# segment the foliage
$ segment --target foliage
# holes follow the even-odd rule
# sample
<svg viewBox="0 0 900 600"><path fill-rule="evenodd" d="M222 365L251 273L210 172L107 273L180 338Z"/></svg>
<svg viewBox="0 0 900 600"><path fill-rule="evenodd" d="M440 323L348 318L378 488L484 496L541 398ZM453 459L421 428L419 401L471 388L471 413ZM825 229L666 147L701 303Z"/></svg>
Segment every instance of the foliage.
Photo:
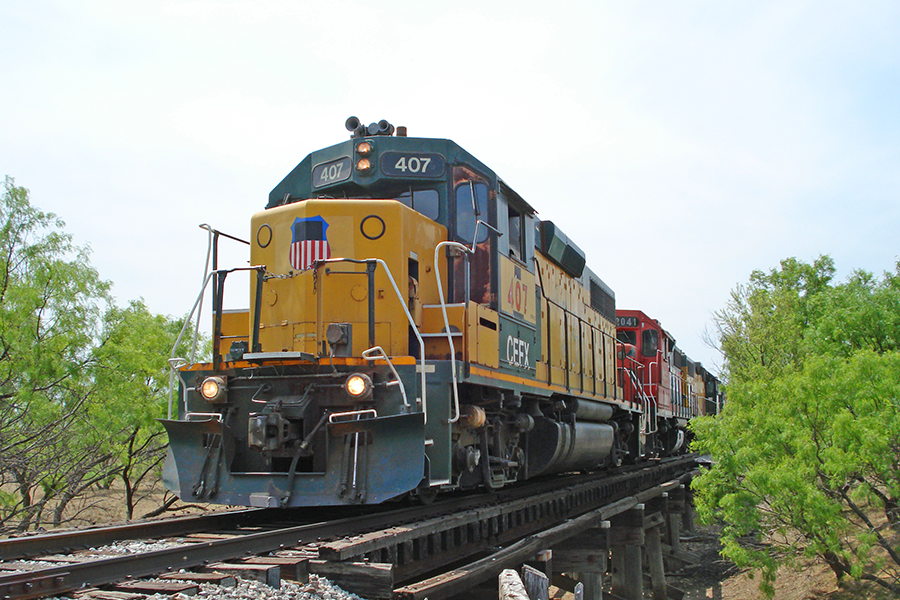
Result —
<svg viewBox="0 0 900 600"><path fill-rule="evenodd" d="M716 315L721 346L725 354L728 401L722 415L693 421L694 449L712 454L716 464L695 482L698 511L705 520L725 520L724 554L740 565L763 569L763 589L770 593L776 569L801 557L819 557L832 568L839 580L848 577L869 580L895 593L900 592L900 557L897 540L900 535L900 369L900 269L879 279L859 270L843 284L834 284L832 259L823 256L810 265L789 258L769 273L754 272L748 285L736 288L728 305ZM755 535L764 546L743 544L741 537Z"/></svg>
<svg viewBox="0 0 900 600"><path fill-rule="evenodd" d="M126 518L132 519L141 487L151 492L159 481L158 472L165 455L167 441L164 430L156 419L165 416L170 371L165 360L184 322L159 315L152 315L142 301L132 301L127 308L109 307L103 318L103 343L94 350L94 364L92 379L99 400L88 407L89 418L99 430L108 434L100 443L104 453L109 454L125 493Z"/></svg>
<svg viewBox="0 0 900 600"><path fill-rule="evenodd" d="M84 374L92 360L93 335L110 288L89 264L87 249L74 246L70 236L61 231L62 223L51 214L44 213L30 205L27 192L7 176L0 208L0 485L5 491L0 526L14 520L22 530L41 521L43 512L54 502L57 508L68 502L67 496L81 485L106 457L84 448L73 432L84 430L83 407L88 397ZM72 464L63 460L63 456L73 457Z"/></svg>
<svg viewBox="0 0 900 600"><path fill-rule="evenodd" d="M155 418L165 415L166 356L181 324L169 318L151 315L139 301L124 309L116 308L109 293L110 284L102 280L89 262L89 249L75 245L59 219L32 206L26 191L7 176L0 205L0 530L37 528L47 523L58 525L71 516L73 500L82 498L93 486L119 476L128 488L129 517L133 493L160 462L165 442Z"/></svg>

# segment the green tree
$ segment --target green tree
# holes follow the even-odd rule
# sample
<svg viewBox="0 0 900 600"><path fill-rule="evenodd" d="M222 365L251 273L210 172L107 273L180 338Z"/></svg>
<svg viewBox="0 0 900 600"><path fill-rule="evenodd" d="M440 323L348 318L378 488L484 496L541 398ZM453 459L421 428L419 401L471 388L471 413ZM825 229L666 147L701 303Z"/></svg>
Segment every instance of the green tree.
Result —
<svg viewBox="0 0 900 600"><path fill-rule="evenodd" d="M30 206L27 192L7 176L0 206L0 489L4 490L0 527L11 521L23 529L41 522L47 508L62 508L81 485L90 485L89 474L96 471L107 457L84 445L73 433L83 427L82 414L88 395L84 377L91 360L97 322L108 299L109 286L89 264L87 249L75 246L56 217Z"/></svg>
<svg viewBox="0 0 900 600"><path fill-rule="evenodd" d="M716 464L695 482L698 511L705 520L722 519L726 525L723 535L724 554L740 565L763 569L763 589L771 593L775 572L781 564L795 564L800 557L818 557L829 565L840 581L849 578L866 580L900 594L900 554L898 550L900 477L900 269L879 279L859 270L844 284L833 284L834 267L829 257L821 257L811 265L790 259L768 273L754 272L748 285L737 287L727 307L716 315L721 345L724 352L728 400L722 415L694 420L695 449L712 454ZM742 536L756 535L764 546L741 544Z"/></svg>
<svg viewBox="0 0 900 600"><path fill-rule="evenodd" d="M116 476L123 485L126 519L133 519L136 502L156 489L160 481L159 474L167 446L165 431L156 419L165 417L168 399L169 371L166 359L184 322L165 316L151 314L142 301L132 301L127 308L110 307L103 319L103 343L95 348L92 378L96 400L88 405L88 417L105 436L100 444L104 454L110 454Z"/></svg>
<svg viewBox="0 0 900 600"><path fill-rule="evenodd" d="M141 302L133 302L126 308L116 308L109 293L110 285L90 266L88 248L76 246L58 218L31 205L26 191L7 176L0 202L0 532L38 527L45 524L58 525L77 516L74 500L83 500L97 484L118 477L125 486L127 516L131 518L139 490L153 489L165 448L164 436L156 418L165 416L168 379L167 358L181 323L170 318L152 315Z"/></svg>

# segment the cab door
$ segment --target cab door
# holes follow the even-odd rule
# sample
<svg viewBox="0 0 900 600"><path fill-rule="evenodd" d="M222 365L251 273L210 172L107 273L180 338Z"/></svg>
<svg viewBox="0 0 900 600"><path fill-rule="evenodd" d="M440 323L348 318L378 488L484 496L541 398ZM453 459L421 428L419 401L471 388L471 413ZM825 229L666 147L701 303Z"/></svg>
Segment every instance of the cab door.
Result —
<svg viewBox="0 0 900 600"><path fill-rule="evenodd" d="M534 235L533 215L525 203L516 203L514 193L501 186L501 193L498 200L498 211L501 215L500 228L504 235L500 239L498 256L499 268L499 300L500 324L499 347L499 366L501 370L531 378L535 377L536 360L540 354L537 315L538 298L534 268L534 241L529 234Z"/></svg>
<svg viewBox="0 0 900 600"><path fill-rule="evenodd" d="M495 258L493 254L496 234L482 224L477 224L479 220L494 226L496 209L489 200L493 196L488 179L468 167L456 166L453 170L453 222L451 232L454 240L470 247L475 243L475 252L467 258L459 256L453 259L453 269L452 294L453 302L460 303L471 301L496 310Z"/></svg>

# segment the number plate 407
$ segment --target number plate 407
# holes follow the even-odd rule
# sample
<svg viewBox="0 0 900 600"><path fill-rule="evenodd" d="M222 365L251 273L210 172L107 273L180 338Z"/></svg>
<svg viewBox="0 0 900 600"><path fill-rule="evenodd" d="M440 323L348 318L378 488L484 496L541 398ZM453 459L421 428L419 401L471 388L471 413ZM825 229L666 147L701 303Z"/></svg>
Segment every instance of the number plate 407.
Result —
<svg viewBox="0 0 900 600"><path fill-rule="evenodd" d="M430 178L439 177L444 174L445 166L444 158L440 154L385 152L381 157L381 170L385 175L393 177L419 177Z"/></svg>

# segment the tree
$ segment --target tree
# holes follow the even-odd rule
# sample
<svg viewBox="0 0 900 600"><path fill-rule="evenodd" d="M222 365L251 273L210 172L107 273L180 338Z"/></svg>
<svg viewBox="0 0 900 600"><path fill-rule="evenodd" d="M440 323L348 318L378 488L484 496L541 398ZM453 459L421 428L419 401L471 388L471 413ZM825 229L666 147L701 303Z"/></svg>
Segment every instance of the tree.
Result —
<svg viewBox="0 0 900 600"><path fill-rule="evenodd" d="M95 363L92 375L97 400L88 406L89 419L107 436L101 445L111 456L116 468L116 475L124 486L126 518L133 519L135 506L143 490L152 492L160 481L159 474L167 446L165 431L156 419L165 417L168 398L169 372L166 359L184 322L164 316L151 314L142 301L133 301L124 309L111 307L103 317L103 342L94 352Z"/></svg>
<svg viewBox="0 0 900 600"><path fill-rule="evenodd" d="M834 267L830 257L821 257L810 266L790 258L768 273L754 272L748 285L737 287L728 306L715 316L724 355L728 402L721 416L697 419L692 425L695 435L694 449L712 454L716 464L695 482L698 511L705 520L724 520L723 553L738 564L763 569L763 588L771 594L776 568L804 556L825 560L841 582L849 577L868 581L900 594L900 512L900 351L900 267L880 280L863 271L855 272L845 284L833 284ZM761 547L742 544L741 537L753 534L766 543Z"/></svg>
<svg viewBox="0 0 900 600"><path fill-rule="evenodd" d="M43 521L43 514L52 504L56 522L64 506L82 485L90 485L90 474L97 471L108 457L85 444L76 433L84 427L83 408L88 396L84 376L92 360L93 335L103 307L109 302L108 285L89 264L87 249L75 246L56 217L30 206L27 189L15 186L12 178L6 177L0 207L0 490L0 528L13 521L22 530Z"/></svg>
<svg viewBox="0 0 900 600"><path fill-rule="evenodd" d="M156 418L165 416L168 380L167 356L183 323L171 318L151 314L140 300L118 309L109 294L110 286L90 265L88 249L74 245L61 220L32 206L26 191L7 176L0 205L0 533L62 523L77 516L74 500L83 498L97 484L117 477L124 485L127 518L132 518L139 491L153 489L165 450L165 435Z"/></svg>

